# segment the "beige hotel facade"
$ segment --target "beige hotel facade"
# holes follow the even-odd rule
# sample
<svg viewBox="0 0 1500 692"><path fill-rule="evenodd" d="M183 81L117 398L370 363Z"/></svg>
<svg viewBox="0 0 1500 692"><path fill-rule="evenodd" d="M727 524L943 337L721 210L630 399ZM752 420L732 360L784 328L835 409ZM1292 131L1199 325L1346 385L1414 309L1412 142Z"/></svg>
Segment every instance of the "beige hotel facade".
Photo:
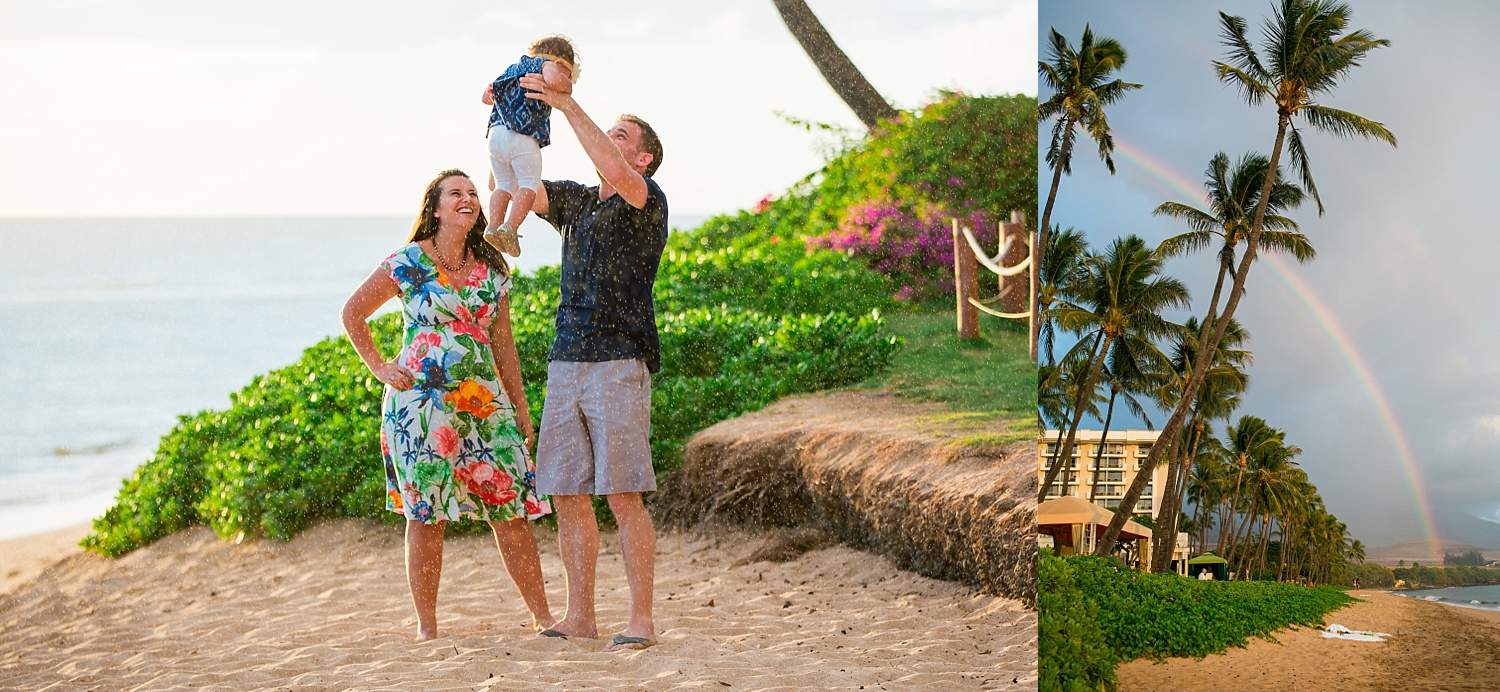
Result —
<svg viewBox="0 0 1500 692"><path fill-rule="evenodd" d="M1107 439L1101 440L1101 431L1080 429L1076 433L1073 452L1046 496L1047 500L1062 497L1062 481L1067 478L1067 494L1113 510L1117 508L1127 489L1139 473L1141 465L1159 439L1160 431L1130 430L1110 431ZM1160 508L1160 499L1165 488L1168 464L1162 463L1153 470L1151 480L1137 502L1134 513L1138 515L1149 515L1154 523ZM1060 451L1059 430L1046 430L1038 443L1039 454L1038 485L1044 481L1048 467ZM1187 557L1187 534L1179 533L1174 555L1179 572L1184 571Z"/></svg>

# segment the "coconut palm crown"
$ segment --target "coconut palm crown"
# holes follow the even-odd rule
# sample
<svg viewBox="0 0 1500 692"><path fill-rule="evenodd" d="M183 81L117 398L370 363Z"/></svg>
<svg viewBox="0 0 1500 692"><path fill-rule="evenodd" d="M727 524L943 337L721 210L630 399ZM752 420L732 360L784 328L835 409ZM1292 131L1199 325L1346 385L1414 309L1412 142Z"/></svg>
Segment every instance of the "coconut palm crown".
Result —
<svg viewBox="0 0 1500 692"><path fill-rule="evenodd" d="M1396 145L1396 137L1380 123L1353 113L1323 105L1315 101L1320 95L1333 90L1352 68L1359 66L1370 51L1391 45L1389 40L1377 38L1364 28L1344 34L1352 15L1349 4L1324 0L1284 0L1264 24L1262 48L1267 59L1264 63L1246 37L1246 20L1220 11L1222 43L1229 49L1227 61L1213 61L1220 81L1236 86L1249 105L1255 106L1269 100L1276 106L1281 127L1290 129L1287 144L1293 171L1299 175L1304 189L1315 199L1320 215L1325 211L1313 179L1300 130L1294 125L1298 116L1315 129L1342 137L1359 136Z"/></svg>

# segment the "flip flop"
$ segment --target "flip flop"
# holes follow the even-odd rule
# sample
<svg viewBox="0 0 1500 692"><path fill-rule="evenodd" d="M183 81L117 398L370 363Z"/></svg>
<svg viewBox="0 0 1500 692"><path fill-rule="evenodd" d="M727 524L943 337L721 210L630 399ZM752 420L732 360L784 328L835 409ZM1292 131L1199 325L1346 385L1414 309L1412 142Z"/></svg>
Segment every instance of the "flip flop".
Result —
<svg viewBox="0 0 1500 692"><path fill-rule="evenodd" d="M635 637L618 634L611 639L610 649L632 645L640 645L640 649L630 649L637 650L648 648L655 645L657 641L642 637Z"/></svg>
<svg viewBox="0 0 1500 692"><path fill-rule="evenodd" d="M568 635L560 631L548 628L538 633L540 636L549 637L568 639Z"/></svg>

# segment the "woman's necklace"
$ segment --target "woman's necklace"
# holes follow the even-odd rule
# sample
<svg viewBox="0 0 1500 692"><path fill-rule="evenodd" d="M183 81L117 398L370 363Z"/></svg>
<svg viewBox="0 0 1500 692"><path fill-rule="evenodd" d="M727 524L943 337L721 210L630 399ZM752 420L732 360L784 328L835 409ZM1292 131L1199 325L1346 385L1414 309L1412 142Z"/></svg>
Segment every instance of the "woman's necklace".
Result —
<svg viewBox="0 0 1500 692"><path fill-rule="evenodd" d="M457 268L450 267L449 263L438 248L438 244L435 235L431 241L432 247L437 258L442 267L451 274L458 274L463 267L463 262L460 262Z"/></svg>

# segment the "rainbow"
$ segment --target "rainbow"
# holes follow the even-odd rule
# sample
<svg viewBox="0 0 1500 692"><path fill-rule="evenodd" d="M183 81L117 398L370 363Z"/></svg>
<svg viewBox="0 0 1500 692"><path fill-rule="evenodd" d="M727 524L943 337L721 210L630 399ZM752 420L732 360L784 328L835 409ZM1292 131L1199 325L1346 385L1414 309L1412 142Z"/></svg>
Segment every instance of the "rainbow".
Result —
<svg viewBox="0 0 1500 692"><path fill-rule="evenodd" d="M1261 253L1256 259L1270 268L1272 274L1290 290L1349 369L1377 415L1382 429L1410 489L1421 532L1425 535L1429 553L1435 558L1442 554L1437 526L1429 497L1408 438L1393 410L1389 398L1374 375L1367 360L1359 350L1343 325L1313 287L1306 282L1292 262L1275 254ZM1115 153L1118 158L1143 172L1154 182L1183 197L1181 201L1207 206L1202 188L1168 165L1147 154L1133 143L1115 136Z"/></svg>

